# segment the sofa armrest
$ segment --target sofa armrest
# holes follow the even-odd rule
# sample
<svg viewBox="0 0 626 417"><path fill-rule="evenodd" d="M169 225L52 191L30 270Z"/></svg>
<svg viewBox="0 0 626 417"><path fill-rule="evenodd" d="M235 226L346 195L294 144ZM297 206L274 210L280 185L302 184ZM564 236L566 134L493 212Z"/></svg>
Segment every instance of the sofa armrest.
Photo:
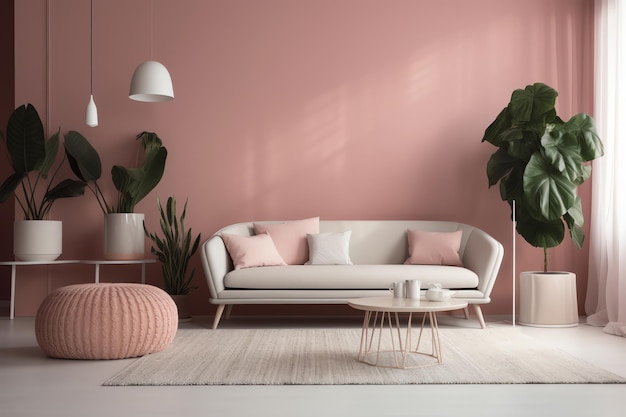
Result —
<svg viewBox="0 0 626 417"><path fill-rule="evenodd" d="M502 244L485 232L474 227L468 238L463 255L462 262L465 267L475 272L479 278L479 282L477 289L483 293L486 299L490 299L489 298L497 277L503 257L504 251Z"/></svg>
<svg viewBox="0 0 626 417"><path fill-rule="evenodd" d="M206 278L211 299L219 298L219 293L225 289L224 282L224 276L233 269L232 261L228 253L225 245L220 235L215 234L202 245L201 256L205 277Z"/></svg>

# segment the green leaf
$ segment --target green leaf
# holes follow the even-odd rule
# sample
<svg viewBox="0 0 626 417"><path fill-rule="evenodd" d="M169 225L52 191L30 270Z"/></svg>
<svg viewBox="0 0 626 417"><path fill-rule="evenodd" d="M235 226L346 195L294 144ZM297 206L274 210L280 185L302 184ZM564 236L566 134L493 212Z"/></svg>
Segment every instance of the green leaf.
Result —
<svg viewBox="0 0 626 417"><path fill-rule="evenodd" d="M42 161L41 165L37 167L37 169L43 178L47 178L49 172L56 158L58 152L59 146L59 140L60 128L55 134L51 136L45 144L45 157Z"/></svg>
<svg viewBox="0 0 626 417"><path fill-rule="evenodd" d="M575 137L579 147L579 153L584 162L588 162L604 155L603 145L597 133L593 119L588 115L581 113L572 117L568 122L563 125L563 129L569 132Z"/></svg>
<svg viewBox="0 0 626 417"><path fill-rule="evenodd" d="M524 90L518 89L513 92L509 106L509 110L514 124L528 122L532 120L542 119L546 115L552 114L558 94L553 88L541 83L537 83L527 86Z"/></svg>
<svg viewBox="0 0 626 417"><path fill-rule="evenodd" d="M524 199L526 204L535 216L539 215L548 222L554 221L560 218L568 209L574 205L577 196L576 191L577 186L564 174L555 169L548 160L539 153L535 153L531 158L525 169L523 180L524 192Z"/></svg>
<svg viewBox="0 0 626 417"><path fill-rule="evenodd" d="M22 174L14 173L6 179L0 187L0 203L7 201L13 194L22 181L26 174Z"/></svg>
<svg viewBox="0 0 626 417"><path fill-rule="evenodd" d="M49 201L53 201L60 198L67 198L80 196L84 194L84 189L86 185L84 182L70 179L65 179L58 184L53 188L46 193L46 199Z"/></svg>
<svg viewBox="0 0 626 417"><path fill-rule="evenodd" d="M146 152L146 159L141 167L128 168L117 165L113 166L111 172L113 182L115 187L119 193L119 198L117 212L133 212L136 205L141 200L158 185L163 175L167 156L167 151L165 147L160 146L161 141L156 134L144 132L138 138Z"/></svg>
<svg viewBox="0 0 626 417"><path fill-rule="evenodd" d="M501 134L507 129L511 126L511 119L507 108L504 108L492 123L485 131L484 137L481 142L487 141L495 146L500 147L505 146L501 138Z"/></svg>
<svg viewBox="0 0 626 417"><path fill-rule="evenodd" d="M557 171L564 174L574 183L583 175L581 166L583 162L579 154L578 143L574 135L558 127L554 127L552 130L548 129L542 138L541 143L544 149L544 156Z"/></svg>
<svg viewBox="0 0 626 417"><path fill-rule="evenodd" d="M14 110L9 119L7 127L7 148L14 172L20 175L31 172L40 166L46 155L44 130L43 125L35 108L30 103L26 106L23 105Z"/></svg>
<svg viewBox="0 0 626 417"><path fill-rule="evenodd" d="M85 182L95 182L101 177L102 171L101 161L99 155L89 142L79 132L71 131L64 135L64 146L66 154L72 170L76 176Z"/></svg>
<svg viewBox="0 0 626 417"><path fill-rule="evenodd" d="M493 153L488 162L487 167L487 174L489 187L493 186L510 172L518 161L507 153L505 149L501 148L494 153Z"/></svg>
<svg viewBox="0 0 626 417"><path fill-rule="evenodd" d="M534 131L517 129L517 133L513 135L508 136L506 140L508 144L507 150L510 155L515 158L526 162L536 151L540 149L540 136L535 133ZM511 131L516 131L512 129Z"/></svg>
<svg viewBox="0 0 626 417"><path fill-rule="evenodd" d="M137 196L137 201L139 201L143 198L158 185L163 175L167 156L167 148L161 147L156 150L148 153L146 161L143 167L145 174L145 179L139 188Z"/></svg>
<svg viewBox="0 0 626 417"><path fill-rule="evenodd" d="M579 249L583 249L582 248L585 238L585 234L581 227L573 223L570 223L569 217L565 214L565 219L570 231L570 236L572 240Z"/></svg>
<svg viewBox="0 0 626 417"><path fill-rule="evenodd" d="M137 135L136 139L139 140L141 145L146 153L150 153L157 150L162 147L162 141L156 134L152 132L147 132L145 131Z"/></svg>
<svg viewBox="0 0 626 417"><path fill-rule="evenodd" d="M518 206L517 215L517 221L516 230L528 243L535 247L545 248L556 247L563 241L565 230L563 223L560 219L549 222L538 221Z"/></svg>
<svg viewBox="0 0 626 417"><path fill-rule="evenodd" d="M514 200L521 201L523 197L523 191L522 182L525 166L520 160L509 173L509 174L500 181L500 193L502 200L510 202Z"/></svg>
<svg viewBox="0 0 626 417"><path fill-rule="evenodd" d="M582 208L582 203L581 199L577 195L576 200L574 205L568 209L568 212L564 215L571 220L572 224L581 227L584 225L584 220ZM568 223L569 225L569 220Z"/></svg>

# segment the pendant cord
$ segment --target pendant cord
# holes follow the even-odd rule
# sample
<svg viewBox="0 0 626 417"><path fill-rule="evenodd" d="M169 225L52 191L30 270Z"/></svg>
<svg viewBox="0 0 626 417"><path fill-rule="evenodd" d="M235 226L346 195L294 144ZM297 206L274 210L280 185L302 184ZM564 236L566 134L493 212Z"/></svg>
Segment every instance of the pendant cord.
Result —
<svg viewBox="0 0 626 417"><path fill-rule="evenodd" d="M46 65L46 90L45 94L46 106L46 131L49 132L50 130L50 0L46 0L46 49L45 53Z"/></svg>
<svg viewBox="0 0 626 417"><path fill-rule="evenodd" d="M150 0L150 60L153 60L153 11L153 2L154 1Z"/></svg>
<svg viewBox="0 0 626 417"><path fill-rule="evenodd" d="M90 94L93 95L93 0L90 0Z"/></svg>

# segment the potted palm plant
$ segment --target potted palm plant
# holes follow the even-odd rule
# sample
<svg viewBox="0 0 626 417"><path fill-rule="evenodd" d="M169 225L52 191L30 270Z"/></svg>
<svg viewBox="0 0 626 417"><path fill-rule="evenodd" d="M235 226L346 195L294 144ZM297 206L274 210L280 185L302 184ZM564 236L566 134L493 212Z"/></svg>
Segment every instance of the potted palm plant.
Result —
<svg viewBox="0 0 626 417"><path fill-rule="evenodd" d="M144 223L144 233L154 244L151 248L151 253L155 255L161 264L165 290L174 300L178 307L180 321L189 318L188 301L188 293L192 288L192 283L195 272L195 267L188 274L189 261L197 250L200 242L200 234L198 234L192 242L192 228L185 228L185 222L187 202L185 202L182 212L178 217L175 197L170 196L164 209L157 195L157 204L160 214L160 228L163 236L149 232Z"/></svg>
<svg viewBox="0 0 626 417"><path fill-rule="evenodd" d="M557 116L555 105L558 94L553 88L541 83L535 83L513 92L509 103L486 130L482 141L490 143L498 148L489 159L487 166L487 175L490 187L499 183L501 199L508 203L517 221L516 230L530 245L543 249L543 272L522 273L522 286L529 274L538 279L563 278L564 272L550 272L548 266L548 249L560 245L564 239L566 227L573 242L581 249L585 237L582 227L584 223L581 200L577 193L578 187L591 176L591 167L589 162L603 155L603 145L597 133L593 119L585 113L576 114L566 122ZM577 310L573 319L578 320Z"/></svg>
<svg viewBox="0 0 626 417"><path fill-rule="evenodd" d="M14 254L18 259L26 261L53 261L62 254L62 222L49 219L50 212L55 201L62 198L76 197L84 194L85 183L79 180L67 179L57 182L55 180L65 162L65 156L58 165L54 166L60 144L60 129L45 141L43 124L34 106L29 103L15 109L8 120L6 139L5 143L8 157L14 173L0 185L0 202L6 202L13 194L24 215L24 220L16 220L14 226ZM5 138L0 131L0 138Z"/></svg>
<svg viewBox="0 0 626 417"><path fill-rule="evenodd" d="M65 136L65 147L70 165L75 175L85 182L90 191L94 194L105 216L105 255L107 259L119 260L140 259L144 257L144 236L143 227L144 213L135 213L135 207L160 181L164 173L167 151L158 135L152 132L141 132L136 138L142 151L143 160L135 167L125 167L118 165L114 165L111 170L111 176L117 192L116 204L109 204L98 182L102 174L101 161L98 154L84 136L75 131L70 131Z"/></svg>

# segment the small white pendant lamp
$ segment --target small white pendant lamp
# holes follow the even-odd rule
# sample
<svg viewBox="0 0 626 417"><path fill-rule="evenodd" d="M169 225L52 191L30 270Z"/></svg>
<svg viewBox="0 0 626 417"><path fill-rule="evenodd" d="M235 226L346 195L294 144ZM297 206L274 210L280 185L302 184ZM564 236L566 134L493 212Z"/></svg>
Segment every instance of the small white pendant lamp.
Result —
<svg viewBox="0 0 626 417"><path fill-rule="evenodd" d="M162 64L153 60L149 60L139 65L135 70L132 77L129 92L129 98L137 101L150 102L159 102L172 100L174 97L173 86L170 75L166 67ZM150 31L151 53L152 54L153 8L151 0L150 7Z"/></svg>
<svg viewBox="0 0 626 417"><path fill-rule="evenodd" d="M94 127L98 126L98 119L97 108L95 102L93 98L93 0L91 0L90 3L90 99L87 106L85 123L90 127Z"/></svg>

